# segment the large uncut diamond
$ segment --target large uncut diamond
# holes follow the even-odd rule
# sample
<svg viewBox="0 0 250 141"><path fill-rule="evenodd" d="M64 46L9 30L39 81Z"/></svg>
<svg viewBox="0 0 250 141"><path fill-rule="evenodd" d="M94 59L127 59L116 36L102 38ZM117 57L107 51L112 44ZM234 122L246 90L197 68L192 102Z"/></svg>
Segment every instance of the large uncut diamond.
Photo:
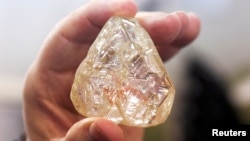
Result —
<svg viewBox="0 0 250 141"><path fill-rule="evenodd" d="M90 48L87 56L82 62L77 70L71 92L71 99L77 111L81 114L87 117L102 117L124 125L144 127L154 126L163 123L170 113L174 98L174 88L169 78L163 63L149 35L139 24L135 19L128 19L117 17L112 17L105 25Z"/></svg>

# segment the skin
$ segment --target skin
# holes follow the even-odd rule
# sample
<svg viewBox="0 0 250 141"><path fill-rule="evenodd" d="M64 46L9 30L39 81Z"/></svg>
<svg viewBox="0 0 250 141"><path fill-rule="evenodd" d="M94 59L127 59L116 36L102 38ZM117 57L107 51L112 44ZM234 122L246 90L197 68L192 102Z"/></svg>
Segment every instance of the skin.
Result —
<svg viewBox="0 0 250 141"><path fill-rule="evenodd" d="M78 114L74 108L70 99L70 92L74 77L75 72L80 63L85 57L90 46L105 23L111 16L116 15L127 17L136 17L144 28L146 29L152 38L158 50L163 61L167 61L183 47L192 42L198 35L200 28L200 21L194 13L176 12L172 13L150 12L137 12L137 8L135 2L131 0L111 0L107 1L101 0L93 0L74 11L57 24L45 40L37 57L27 72L23 95L23 100L24 106L23 111L27 140L34 141L132 141L143 141L143 128L139 128L122 126L101 118L86 118Z"/></svg>

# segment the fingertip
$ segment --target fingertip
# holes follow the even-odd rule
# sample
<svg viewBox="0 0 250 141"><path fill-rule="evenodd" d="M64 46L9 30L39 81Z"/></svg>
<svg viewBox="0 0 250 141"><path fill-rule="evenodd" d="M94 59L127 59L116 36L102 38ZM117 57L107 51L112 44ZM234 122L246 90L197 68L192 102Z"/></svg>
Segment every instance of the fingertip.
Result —
<svg viewBox="0 0 250 141"><path fill-rule="evenodd" d="M130 17L134 17L137 12L137 6L134 0L122 0L116 1L118 0L113 0L113 4L111 5L117 5L114 7L113 8L114 15L121 16Z"/></svg>
<svg viewBox="0 0 250 141"><path fill-rule="evenodd" d="M64 138L65 141L79 141L77 140L86 141L90 141L89 132L88 134L89 130L88 132L90 126L97 120L99 119L96 118L87 118L89 119L84 119L79 121L72 126L68 131L65 137Z"/></svg>
<svg viewBox="0 0 250 141"><path fill-rule="evenodd" d="M121 128L113 122L106 119L95 117L93 118L87 118L80 121L74 124L69 130L64 138L65 141L123 141L124 139L123 133Z"/></svg>
<svg viewBox="0 0 250 141"><path fill-rule="evenodd" d="M124 140L123 133L121 129L121 128L111 121L105 119L101 119L91 124L91 125L89 129L90 137L92 139L96 141L122 141Z"/></svg>
<svg viewBox="0 0 250 141"><path fill-rule="evenodd" d="M195 13L191 12L187 13L183 13L182 14L178 13L178 15L181 21L182 21L182 25L180 34L176 40L170 45L172 45L178 48L184 47L186 46L195 40L199 34L200 30L200 21L198 17ZM187 16L184 19L184 14Z"/></svg>
<svg viewBox="0 0 250 141"><path fill-rule="evenodd" d="M201 28L201 22L199 18L196 14L197 13L191 12L188 13L189 18L189 22L193 24L190 25L190 30L192 30L195 38L196 37L199 35Z"/></svg>
<svg viewBox="0 0 250 141"><path fill-rule="evenodd" d="M153 40L156 46L160 46L168 44L175 40L179 34L181 27L181 22L177 15L173 13L169 14L159 12L155 12L151 13L143 12L144 13L139 13L138 12L137 17L140 23L148 32Z"/></svg>
<svg viewBox="0 0 250 141"><path fill-rule="evenodd" d="M112 16L132 17L134 17L137 11L137 7L136 3L132 0L111 0L107 1L99 0L93 0L90 4L89 2L88 11L89 14L87 14L88 18L92 24L98 26L98 27L102 27L105 22Z"/></svg>

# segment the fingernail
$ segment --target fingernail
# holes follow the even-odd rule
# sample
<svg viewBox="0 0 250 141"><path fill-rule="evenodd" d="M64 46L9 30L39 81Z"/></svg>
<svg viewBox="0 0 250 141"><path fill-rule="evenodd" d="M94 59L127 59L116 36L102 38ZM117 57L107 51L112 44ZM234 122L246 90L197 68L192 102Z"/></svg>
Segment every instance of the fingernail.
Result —
<svg viewBox="0 0 250 141"><path fill-rule="evenodd" d="M92 123L89 128L89 136L90 134L91 141L110 141L110 139L106 136L102 130L102 129L95 125L97 124L93 123Z"/></svg>

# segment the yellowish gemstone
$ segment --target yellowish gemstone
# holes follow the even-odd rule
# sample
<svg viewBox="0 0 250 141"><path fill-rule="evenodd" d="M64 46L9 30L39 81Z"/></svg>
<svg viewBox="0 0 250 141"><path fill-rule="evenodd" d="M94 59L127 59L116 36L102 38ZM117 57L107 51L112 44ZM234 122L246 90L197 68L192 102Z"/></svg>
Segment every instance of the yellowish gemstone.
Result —
<svg viewBox="0 0 250 141"><path fill-rule="evenodd" d="M118 17L112 17L107 22L91 46L87 55L78 68L76 73L71 92L71 99L77 111L81 114L87 117L102 117L127 126L145 127L154 126L163 123L167 118L170 113L174 99L175 89L169 78L168 74L151 38L145 30L139 24L135 19L129 19Z"/></svg>

